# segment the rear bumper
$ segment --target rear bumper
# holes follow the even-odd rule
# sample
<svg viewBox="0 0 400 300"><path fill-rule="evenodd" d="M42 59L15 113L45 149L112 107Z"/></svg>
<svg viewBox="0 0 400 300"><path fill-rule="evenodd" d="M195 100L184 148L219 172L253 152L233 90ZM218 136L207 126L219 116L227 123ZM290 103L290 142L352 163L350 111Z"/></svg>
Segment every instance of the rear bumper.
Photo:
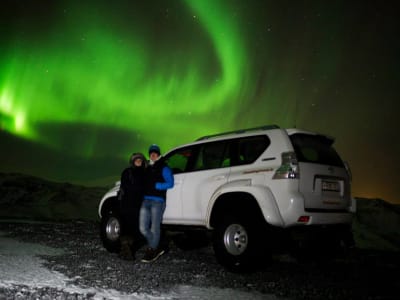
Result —
<svg viewBox="0 0 400 300"><path fill-rule="evenodd" d="M349 212L348 213L344 212L340 212L338 213L314 213L310 214L310 221L307 225L321 225L340 224L351 224L353 219L353 214Z"/></svg>
<svg viewBox="0 0 400 300"><path fill-rule="evenodd" d="M349 212L319 212L319 213L303 211L303 212L291 215L294 216L290 220L286 220L285 227L289 227L298 226L302 227L305 226L316 226L339 225L351 225L352 223L354 214ZM308 221L306 223L302 222L299 222L300 217L308 217Z"/></svg>
<svg viewBox="0 0 400 300"><path fill-rule="evenodd" d="M301 226L299 227L314 225L326 225L347 224L351 224L353 219L354 213L352 207L356 205L352 202L352 206L346 209L338 210L328 210L308 211L306 210L304 205L305 201L304 197L301 193L297 192L293 192L286 195L280 195L282 199L289 199L284 202L279 204L282 215L284 222L283 227L288 228L286 227ZM304 222L299 221L300 217ZM305 223L304 220L308 220Z"/></svg>

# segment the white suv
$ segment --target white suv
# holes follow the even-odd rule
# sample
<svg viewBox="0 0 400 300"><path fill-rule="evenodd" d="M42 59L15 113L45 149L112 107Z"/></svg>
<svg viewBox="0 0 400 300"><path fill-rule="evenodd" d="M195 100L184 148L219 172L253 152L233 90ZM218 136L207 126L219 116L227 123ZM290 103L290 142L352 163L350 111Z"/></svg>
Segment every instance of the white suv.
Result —
<svg viewBox="0 0 400 300"><path fill-rule="evenodd" d="M351 197L350 186L351 178L349 169L332 147L333 139L328 136L296 129L282 129L277 126L272 125L207 136L201 138L192 143L181 146L166 153L165 160L174 172L175 186L167 192L167 207L164 214L163 225L168 228L183 230L203 228L213 232L213 245L217 260L223 265L233 270L246 268L267 251L290 238L303 240L310 237L323 237L338 244L351 239L351 226L355 205ZM119 251L119 221L117 209L117 193L120 187L118 182L102 199L99 206L99 214L102 220L102 242L109 251Z"/></svg>

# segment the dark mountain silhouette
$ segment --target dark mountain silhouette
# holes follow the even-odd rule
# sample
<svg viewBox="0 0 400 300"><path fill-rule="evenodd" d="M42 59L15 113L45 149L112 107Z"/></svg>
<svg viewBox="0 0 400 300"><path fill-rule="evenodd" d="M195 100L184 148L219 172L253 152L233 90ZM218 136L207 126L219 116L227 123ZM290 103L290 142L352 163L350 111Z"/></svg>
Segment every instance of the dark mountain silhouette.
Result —
<svg viewBox="0 0 400 300"><path fill-rule="evenodd" d="M88 187L66 183L58 183L27 175L15 173L0 173L0 218L39 220L52 220L56 221L77 219L88 220L98 220L97 209L98 203L108 188L106 187Z"/></svg>
<svg viewBox="0 0 400 300"><path fill-rule="evenodd" d="M15 173L0 173L0 219L15 219L45 221L83 220L98 221L98 205L103 195L115 182L110 182L109 187L89 187L67 183L52 182L38 177ZM357 212L354 217L353 230L357 247L397 251L400 250L400 206L389 203L381 199L371 199L357 198Z"/></svg>

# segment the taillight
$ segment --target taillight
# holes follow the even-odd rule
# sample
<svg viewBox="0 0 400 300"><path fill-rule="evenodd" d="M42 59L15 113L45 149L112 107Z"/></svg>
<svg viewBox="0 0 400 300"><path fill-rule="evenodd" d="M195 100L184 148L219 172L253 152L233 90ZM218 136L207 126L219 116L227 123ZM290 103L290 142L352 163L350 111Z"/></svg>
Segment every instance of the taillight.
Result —
<svg viewBox="0 0 400 300"><path fill-rule="evenodd" d="M277 169L273 177L273 179L295 179L299 178L298 162L297 159L296 154L293 152L283 152L282 155L282 162L281 166Z"/></svg>
<svg viewBox="0 0 400 300"><path fill-rule="evenodd" d="M310 220L310 216L300 216L297 221L297 222L302 223L308 223Z"/></svg>

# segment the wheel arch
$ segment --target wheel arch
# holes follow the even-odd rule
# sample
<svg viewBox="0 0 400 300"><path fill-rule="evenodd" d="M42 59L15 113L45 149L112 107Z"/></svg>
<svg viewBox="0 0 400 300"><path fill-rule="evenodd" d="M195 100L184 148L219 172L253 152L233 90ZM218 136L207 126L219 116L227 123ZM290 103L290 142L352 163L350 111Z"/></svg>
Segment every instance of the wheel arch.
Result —
<svg viewBox="0 0 400 300"><path fill-rule="evenodd" d="M98 206L98 214L101 219L107 211L109 211L113 210L117 208L118 194L120 187L120 181L117 181L113 187L105 193L100 202Z"/></svg>
<svg viewBox="0 0 400 300"><path fill-rule="evenodd" d="M111 212L116 212L118 209L118 200L117 196L114 196L107 198L102 201L99 208L99 213L100 217L101 217Z"/></svg>
<svg viewBox="0 0 400 300"><path fill-rule="evenodd" d="M257 218L258 220L262 220L267 224L264 218L260 207L257 201L254 196L249 193L245 192L229 192L221 195L216 199L212 207L210 216L209 221L209 226L214 227L221 216L230 213L241 213L245 212L250 213L252 218Z"/></svg>

